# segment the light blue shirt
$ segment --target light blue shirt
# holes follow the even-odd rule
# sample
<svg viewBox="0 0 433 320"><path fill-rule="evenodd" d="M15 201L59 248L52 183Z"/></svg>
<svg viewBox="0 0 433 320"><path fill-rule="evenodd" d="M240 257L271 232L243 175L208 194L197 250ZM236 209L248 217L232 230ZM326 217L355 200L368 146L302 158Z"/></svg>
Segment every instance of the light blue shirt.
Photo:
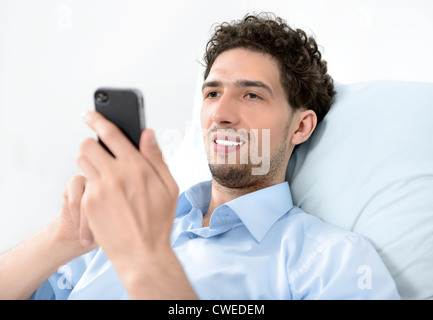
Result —
<svg viewBox="0 0 433 320"><path fill-rule="evenodd" d="M209 227L202 227L203 214L207 211L211 196L211 181L197 184L180 195L171 237L172 246L184 269L199 299L400 299L394 281L373 246L362 236L328 224L293 205L288 183L284 182L237 198L215 209L211 217ZM97 249L70 262L47 280L33 295L32 299L128 299L128 295L112 265L101 249Z"/></svg>

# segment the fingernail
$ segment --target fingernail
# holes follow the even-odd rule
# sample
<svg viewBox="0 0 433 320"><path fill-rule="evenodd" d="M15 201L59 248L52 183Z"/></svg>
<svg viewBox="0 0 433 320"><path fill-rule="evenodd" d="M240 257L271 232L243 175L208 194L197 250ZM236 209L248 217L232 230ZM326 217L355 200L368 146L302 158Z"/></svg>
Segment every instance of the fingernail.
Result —
<svg viewBox="0 0 433 320"><path fill-rule="evenodd" d="M81 114L83 115L81 115L83 120L87 122L90 116L90 111L86 111Z"/></svg>
<svg viewBox="0 0 433 320"><path fill-rule="evenodd" d="M156 140L155 137L154 132L153 130L149 130L149 134L148 139L149 139L148 141L152 144L156 144Z"/></svg>

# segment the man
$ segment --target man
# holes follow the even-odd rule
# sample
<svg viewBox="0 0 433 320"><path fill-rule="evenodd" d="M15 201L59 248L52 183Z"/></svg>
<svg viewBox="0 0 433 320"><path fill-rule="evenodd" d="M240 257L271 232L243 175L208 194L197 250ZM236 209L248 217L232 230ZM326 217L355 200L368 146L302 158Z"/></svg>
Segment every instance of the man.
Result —
<svg viewBox="0 0 433 320"><path fill-rule="evenodd" d="M116 156L110 156L95 139L88 139L83 142L77 162L85 176L75 176L65 190L62 214L38 234L1 257L0 266L1 298L63 299L288 299L399 299L393 279L369 242L361 236L329 225L293 206L289 187L285 179L286 167L295 146L306 141L330 108L335 94L332 81L315 42L300 30L292 30L282 19L259 15L246 17L241 21L220 25L207 45L201 120L212 181L200 183L178 196L179 190L164 161L151 130L143 131L139 152L115 126L96 112L87 112L83 118Z"/></svg>

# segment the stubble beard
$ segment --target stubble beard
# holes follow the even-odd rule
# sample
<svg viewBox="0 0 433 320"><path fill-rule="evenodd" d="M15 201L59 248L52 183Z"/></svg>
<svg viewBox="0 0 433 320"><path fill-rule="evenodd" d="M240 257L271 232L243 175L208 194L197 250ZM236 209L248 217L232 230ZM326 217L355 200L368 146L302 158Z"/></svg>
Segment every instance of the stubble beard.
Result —
<svg viewBox="0 0 433 320"><path fill-rule="evenodd" d="M269 164L270 164L268 174L258 175L252 174L253 168L257 168L261 164L253 164L249 158L247 164L216 164L209 161L209 166L212 177L218 184L226 188L237 189L259 190L260 189L274 184L277 175L280 171L282 166L287 165L285 161L289 146L288 145L287 137L289 126L287 126L284 131L281 143L277 150L272 154L270 155Z"/></svg>

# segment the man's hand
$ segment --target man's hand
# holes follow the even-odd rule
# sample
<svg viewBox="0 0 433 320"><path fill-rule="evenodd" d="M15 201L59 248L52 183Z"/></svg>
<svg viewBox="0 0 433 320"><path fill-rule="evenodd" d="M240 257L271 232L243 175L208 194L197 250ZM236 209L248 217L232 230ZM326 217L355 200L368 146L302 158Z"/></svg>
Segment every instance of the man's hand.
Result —
<svg viewBox="0 0 433 320"><path fill-rule="evenodd" d="M0 299L28 299L35 290L50 276L57 271L60 266L81 255L97 247L87 225L87 219L82 213L80 205L86 184L86 178L82 176L76 176L70 182L63 193L63 202L61 215L54 220L36 234L0 256Z"/></svg>
<svg viewBox="0 0 433 320"><path fill-rule="evenodd" d="M63 195L63 200L61 216L60 216L57 230L58 240L65 242L69 242L72 247L78 248L79 251L88 251L96 247L93 237L88 227L87 218L83 213L81 209L81 202L86 186L87 179L83 176L74 176L65 189ZM84 253L80 252L77 255Z"/></svg>
<svg viewBox="0 0 433 320"><path fill-rule="evenodd" d="M152 130L143 130L140 142L140 150L136 149L123 133L112 123L97 112L89 112L84 116L85 120L115 156L113 157L94 139L86 139L81 146L81 153L77 160L78 165L87 177L87 182L81 204L81 210L88 222L88 226L95 240L104 250L119 274L131 298L154 299L183 299L196 298L180 264L171 248L170 238L179 190L177 185L163 159L162 154L157 144Z"/></svg>

